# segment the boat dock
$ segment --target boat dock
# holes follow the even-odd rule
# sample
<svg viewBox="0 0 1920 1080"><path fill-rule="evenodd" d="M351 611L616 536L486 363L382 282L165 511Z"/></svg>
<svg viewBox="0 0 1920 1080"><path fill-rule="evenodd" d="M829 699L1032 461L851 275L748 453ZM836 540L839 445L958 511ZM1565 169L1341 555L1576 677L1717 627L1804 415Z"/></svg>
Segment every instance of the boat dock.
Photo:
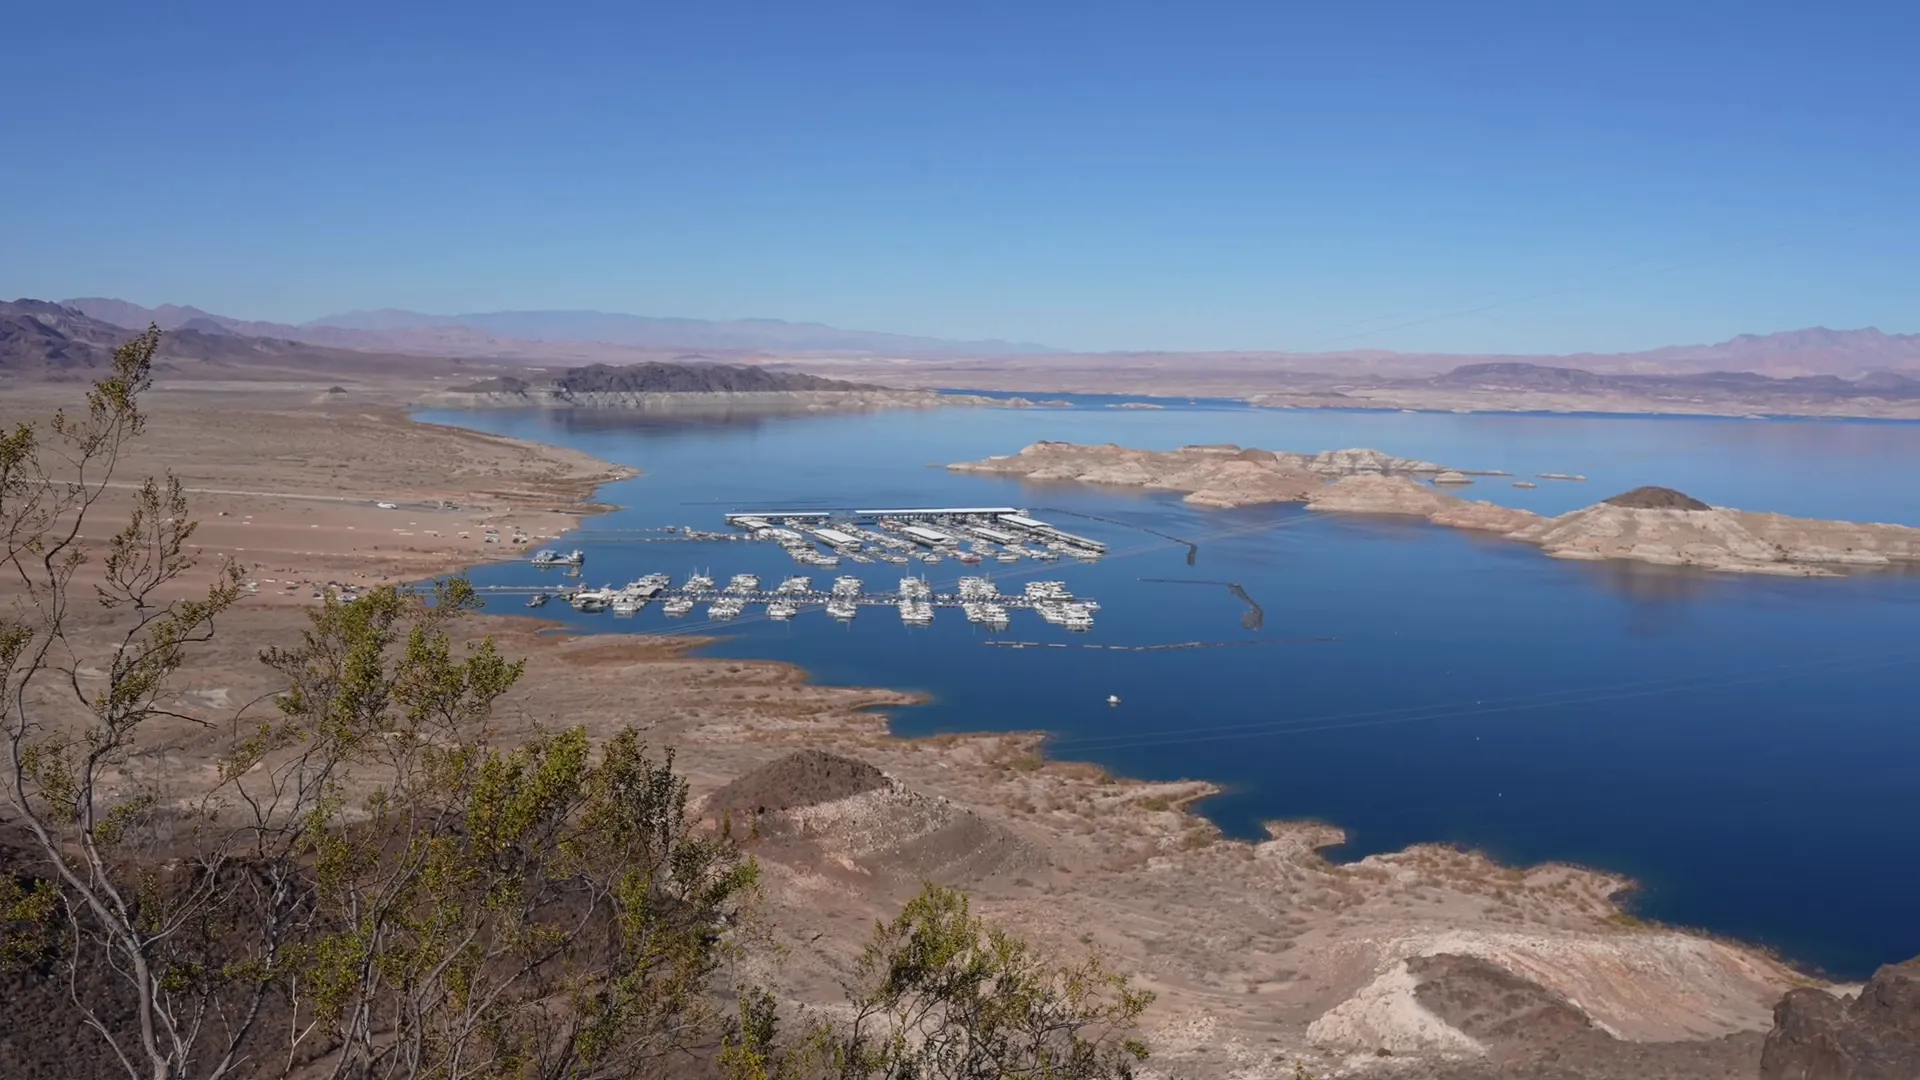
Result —
<svg viewBox="0 0 1920 1080"><path fill-rule="evenodd" d="M702 584L696 587L667 585L656 574L622 587L549 589L538 586L479 586L476 590L484 595L526 595L534 608L556 599L586 613L610 611L617 615L632 615L649 605L660 605L669 616L683 616L700 604L709 605L709 618L730 619L752 606L765 604L769 617L789 617L809 607L825 608L837 617L846 618L857 608L891 607L898 609L904 622L919 623L931 621L933 608L964 609L969 620L993 626L1005 625L1007 611L1034 611L1047 620L1074 630L1090 629L1098 601L1070 594L1060 582L1032 582L1022 593L1002 594L983 578L963 578L958 593L935 592L923 579L904 579L900 590L876 591L843 587L820 589L810 583L798 588L796 578L775 587Z"/></svg>
<svg viewBox="0 0 1920 1080"><path fill-rule="evenodd" d="M749 539L777 542L799 563L833 567L842 557L857 562L884 561L898 563L913 559L930 563L950 558L963 562L1075 559L1094 562L1106 554L1107 546L1098 540L1070 533L1014 507L931 507L876 509L739 511L723 515L727 524Z"/></svg>

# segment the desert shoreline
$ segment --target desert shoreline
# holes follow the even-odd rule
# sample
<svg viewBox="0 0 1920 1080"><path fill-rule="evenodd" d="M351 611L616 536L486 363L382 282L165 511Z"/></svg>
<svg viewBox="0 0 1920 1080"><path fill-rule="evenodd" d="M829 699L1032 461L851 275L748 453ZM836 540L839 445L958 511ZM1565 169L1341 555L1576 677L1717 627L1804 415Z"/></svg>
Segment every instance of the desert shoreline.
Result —
<svg viewBox="0 0 1920 1080"><path fill-rule="evenodd" d="M902 744L953 739L1009 739L1052 762L1099 771L1103 783L1154 789L1172 783L1185 790L1168 804L1215 832L1219 844L1252 845L1262 842L1230 837L1198 808L1207 800L1228 793L1228 789L1206 778L1159 782L1130 777L1092 761L1046 754L1046 741L1058 733L1047 729L1009 731L969 728L935 732L924 736L906 736L894 732L889 710L919 706L936 700L932 693L862 685L819 683L805 665L783 660L752 658L750 662L786 672L800 683L865 694L889 695L889 700L866 708L882 727L886 739ZM1442 847L1509 869L1570 871L1613 882L1606 899L1615 906L1614 914L1644 925L1758 950L1811 980L1821 977L1818 972L1763 946L1701 928L1684 927L1642 918L1631 909L1630 898L1643 890L1642 884L1618 871L1568 860L1553 860L1516 867L1501 863L1484 849L1426 840L1394 854L1429 847ZM672 642L674 651L715 663L740 663L738 659L702 655L704 649L733 639L725 633L657 634L617 630L580 630L560 622L523 612L506 612L490 616L537 627L539 635L555 641L636 639L652 642ZM1346 830L1336 822L1311 816L1260 821L1270 841L1290 834L1311 837L1309 850L1332 865L1354 865L1374 856L1369 855L1342 862L1327 858L1324 851L1347 844ZM588 508L582 508L576 525L629 507L606 500L596 489ZM1363 516L1405 517L1402 511L1345 510L1335 512ZM475 430L409 415L412 422L466 431ZM549 449L568 449L530 439L500 437ZM1523 546L1521 542L1498 535L1489 538ZM508 561L505 552L498 558L472 566ZM604 487L631 477L620 477L600 485ZM632 468L631 476L643 475L642 469ZM453 573L462 575L471 565ZM607 463L612 468L630 468Z"/></svg>
<svg viewBox="0 0 1920 1080"><path fill-rule="evenodd" d="M1326 821L1268 821L1264 838L1227 839L1200 805L1223 789L1208 780L1144 781L1046 753L1046 733L974 731L907 737L894 732L895 711L928 699L883 687L822 685L800 664L708 655L718 636L583 632L526 610L483 611L461 632L530 662L496 715L499 737L510 743L544 727L580 724L596 742L633 726L654 749L672 751L702 813L716 794L750 788L762 808L755 851L766 873L762 918L779 949L752 972L789 1001L812 1009L836 1003L868 931L929 879L965 889L983 913L1062 958L1095 947L1159 998L1146 1020L1156 1067L1198 1077L1289 1075L1296 1060L1319 1073L1368 1071L1383 1047L1398 1057L1452 1061L1490 1053L1418 1003L1414 962L1437 955L1473 958L1577 1002L1613 1047L1685 1046L1754 1061L1782 992L1818 981L1759 948L1637 921L1625 875L1560 863L1513 867L1456 847L1426 843L1336 864L1324 852L1345 836ZM615 508L610 489L633 471L540 441L488 436L383 396L278 390L253 393L158 393L138 472L178 471L189 488L231 493L191 495L204 550L248 561L262 587L222 619L221 633L183 678L179 710L214 721L228 702L255 701L275 691L257 649L298 636L317 597L332 586L414 583L531 553L511 535L562 537ZM818 758L871 770L879 778L863 790L821 792L779 780ZM220 751L211 728L183 725L169 754L191 764ZM0 400L2 414L46 401ZM460 510L420 510L439 498L459 502ZM326 500L394 501L396 510Z"/></svg>

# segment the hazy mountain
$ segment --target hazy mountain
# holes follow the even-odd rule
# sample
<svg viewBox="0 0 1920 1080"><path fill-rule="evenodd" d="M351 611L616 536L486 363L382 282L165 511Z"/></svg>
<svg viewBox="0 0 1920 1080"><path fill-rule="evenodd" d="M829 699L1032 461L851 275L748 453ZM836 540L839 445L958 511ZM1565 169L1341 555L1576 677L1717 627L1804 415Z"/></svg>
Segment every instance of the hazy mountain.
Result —
<svg viewBox="0 0 1920 1080"><path fill-rule="evenodd" d="M1885 371L1849 380L1835 375L1813 375L1778 378L1747 371L1718 371L1682 374L1623 373L1602 374L1582 369L1539 365L1521 362L1495 362L1459 366L1448 373L1421 380L1401 380L1397 385L1424 385L1448 389L1577 393L1619 393L1655 396L1683 394L1738 397L1757 401L1780 398L1825 399L1871 397L1892 400L1920 399L1920 378Z"/></svg>
<svg viewBox="0 0 1920 1080"><path fill-rule="evenodd" d="M314 329L325 328L365 331L389 331L474 325L463 317L429 315L400 309L379 309L371 311L357 311L329 316L302 324L304 328Z"/></svg>
<svg viewBox="0 0 1920 1080"><path fill-rule="evenodd" d="M288 324L236 319L211 313L195 307L167 304L149 308L112 298L79 298L61 301L61 305L108 324L128 329L144 329L150 324L158 325L162 330L195 329L206 331L222 330L244 336L302 340L298 327Z"/></svg>
<svg viewBox="0 0 1920 1080"><path fill-rule="evenodd" d="M348 312L296 325L239 320L172 303L150 308L111 298L77 298L62 303L102 321L135 330L151 323L169 330L203 318L241 335L275 337L340 347L419 352L431 355L518 355L530 359L570 354L537 346L559 344L654 349L704 349L741 353L835 352L868 355L941 356L964 355L999 356L1050 352L1045 346L999 341L966 342L766 319L712 321L584 311L511 311L445 316L395 309Z"/></svg>
<svg viewBox="0 0 1920 1080"><path fill-rule="evenodd" d="M152 321L167 329L215 324L237 335L285 339L339 348L438 356L491 357L531 362L654 359L660 350L707 350L720 355L816 353L942 358L975 357L1017 364L1046 348L1003 341L964 342L761 319L710 321L582 311L512 311L445 316L394 309L346 313L297 325L239 320L175 304L150 309L115 299L82 298L63 305L112 325L138 330ZM1357 350L1329 353L1248 352L1080 354L1075 363L1164 366L1171 374L1183 368L1251 371L1259 369L1381 376L1435 375L1471 363L1524 363L1606 373L1681 374L1740 370L1781 376L1832 375L1853 378L1879 371L1920 370L1920 334L1887 334L1874 327L1845 331L1816 327L1765 334L1746 334L1713 344L1671 346L1630 353L1503 356Z"/></svg>
<svg viewBox="0 0 1920 1080"><path fill-rule="evenodd" d="M1858 375L1873 370L1920 368L1920 334L1891 335L1873 327L1845 331L1815 327L1764 334L1744 334L1712 345L1673 346L1626 354L1583 354L1564 359L1584 367L1587 360L1597 360L1616 370L1656 371L1663 370L1722 370L1796 372L1812 374Z"/></svg>
<svg viewBox="0 0 1920 1080"><path fill-rule="evenodd" d="M1040 345L1002 341L958 341L872 331L842 329L818 323L796 323L773 319L710 320L642 316L592 311L508 311L441 316L387 309L330 316L308 323L304 327L386 331L466 327L500 338L545 342L592 342L641 347L701 348L759 352L848 352L870 354L947 354L1002 355L1046 353L1052 350Z"/></svg>

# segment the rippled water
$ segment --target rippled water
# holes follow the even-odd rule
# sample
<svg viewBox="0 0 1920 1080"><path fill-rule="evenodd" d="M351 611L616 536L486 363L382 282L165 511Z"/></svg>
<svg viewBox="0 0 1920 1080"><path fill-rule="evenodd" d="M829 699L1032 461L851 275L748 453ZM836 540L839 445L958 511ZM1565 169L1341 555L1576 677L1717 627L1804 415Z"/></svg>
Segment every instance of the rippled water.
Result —
<svg viewBox="0 0 1920 1080"><path fill-rule="evenodd" d="M1555 514L1644 483L1663 483L1722 506L1920 525L1920 424L1250 410L1216 401L1134 412L1083 397L1079 408L670 421L621 413L453 413L426 417L569 446L647 470L603 493L623 509L591 522L583 540L591 583L624 582L647 572L802 573L771 545L643 543L611 530L682 524L718 529L725 510L870 505L1023 505L1111 544L1114 556L1096 565L993 567L995 578L1058 577L1103 603L1093 632L1075 636L1018 612L1005 638L1076 646L1207 641L1227 647L1161 652L989 647L993 636L944 610L931 628L908 630L889 609L867 609L849 626L811 610L789 624L743 618L713 653L795 661L824 681L925 690L934 700L894 717L901 732L1036 728L1052 733L1051 752L1146 778L1205 777L1228 788L1200 808L1232 835L1258 836L1261 820L1314 816L1348 829L1347 858L1429 840L1462 843L1511 861L1570 860L1625 872L1642 882L1641 913L1774 946L1790 957L1848 976L1920 952L1920 715L1920 575L1885 573L1830 580L1773 580L1548 559L1532 548L1415 522L1317 515L1291 507L1196 511L1172 495L1076 486L1034 486L925 467L1012 451L1041 438L1159 448L1206 441L1305 451L1363 445L1456 467L1587 474L1586 484L1544 482L1531 491L1484 479L1468 495ZM679 625L652 609L626 620L544 611L594 630L702 631L701 610ZM520 565L481 568L481 583L529 583L537 573ZM889 587L906 568L841 566L874 584ZM947 584L971 568L912 566ZM1256 621L1225 582L1238 583L1262 613ZM1193 565L1184 548L1144 529L1198 543Z"/></svg>

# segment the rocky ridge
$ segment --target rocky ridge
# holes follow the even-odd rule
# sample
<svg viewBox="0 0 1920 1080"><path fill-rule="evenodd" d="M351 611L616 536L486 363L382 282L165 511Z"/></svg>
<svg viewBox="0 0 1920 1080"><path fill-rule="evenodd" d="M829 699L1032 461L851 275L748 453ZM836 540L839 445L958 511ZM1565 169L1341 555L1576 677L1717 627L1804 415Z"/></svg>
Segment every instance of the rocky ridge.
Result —
<svg viewBox="0 0 1920 1080"><path fill-rule="evenodd" d="M1842 998L1821 989L1806 988L1791 990L1775 1008L1775 1025L1765 1041L1761 1062L1760 1080L1909 1080L1920 1075L1920 957L1901 964L1882 967L1854 996Z"/></svg>
<svg viewBox="0 0 1920 1080"><path fill-rule="evenodd" d="M1315 511L1419 516L1439 525L1489 532L1540 547L1552 557L1581 560L1616 559L1735 572L1830 577L1843 569L1920 562L1920 529L1894 525L1824 521L1714 507L1668 488L1644 488L1553 518L1484 501L1469 501L1434 487L1444 476L1450 485L1471 478L1469 472L1364 449L1329 451L1314 455L1224 446L1188 446L1169 452L1041 441L1013 454L948 466L957 471L1002 475L1037 481L1068 481L1186 492L1185 502L1219 508L1275 503L1300 503Z"/></svg>

